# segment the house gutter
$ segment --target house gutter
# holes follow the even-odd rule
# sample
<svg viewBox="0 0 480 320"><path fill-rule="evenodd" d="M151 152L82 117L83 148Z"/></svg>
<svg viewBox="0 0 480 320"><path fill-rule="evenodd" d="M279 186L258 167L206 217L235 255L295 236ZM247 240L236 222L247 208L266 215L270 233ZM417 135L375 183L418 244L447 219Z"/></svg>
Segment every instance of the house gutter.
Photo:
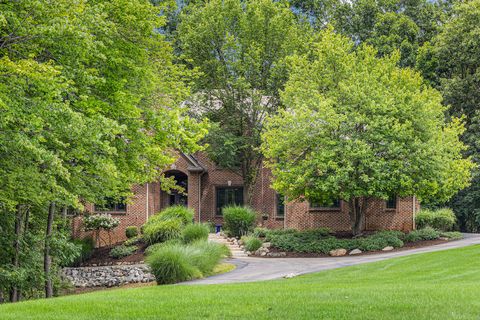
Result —
<svg viewBox="0 0 480 320"><path fill-rule="evenodd" d="M202 186L201 182L202 178L205 173L205 171L201 171L199 174L198 187L198 223L201 223L201 201L202 191L201 186Z"/></svg>
<svg viewBox="0 0 480 320"><path fill-rule="evenodd" d="M284 211L283 228L286 229L287 227L287 217L288 209L287 211L288 205L287 206L288 202L288 198L286 195L284 198Z"/></svg>

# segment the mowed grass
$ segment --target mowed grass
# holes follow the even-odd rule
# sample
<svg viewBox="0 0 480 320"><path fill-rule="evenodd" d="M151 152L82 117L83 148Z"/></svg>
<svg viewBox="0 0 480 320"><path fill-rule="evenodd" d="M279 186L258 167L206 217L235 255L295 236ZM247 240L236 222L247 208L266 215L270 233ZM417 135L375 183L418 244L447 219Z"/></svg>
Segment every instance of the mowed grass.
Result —
<svg viewBox="0 0 480 320"><path fill-rule="evenodd" d="M463 248L398 258L375 263L343 268L289 279L264 282L222 285L203 285L189 286L175 285L111 290L45 300L32 301L0 306L0 319L92 319L96 320L107 319L292 319L429 319L480 319L480 245Z"/></svg>

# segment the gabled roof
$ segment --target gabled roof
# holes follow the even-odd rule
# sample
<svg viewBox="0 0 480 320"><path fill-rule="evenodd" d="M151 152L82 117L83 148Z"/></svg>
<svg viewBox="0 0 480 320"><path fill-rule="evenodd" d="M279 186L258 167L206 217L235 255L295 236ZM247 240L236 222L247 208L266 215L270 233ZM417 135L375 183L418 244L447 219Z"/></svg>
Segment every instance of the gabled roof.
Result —
<svg viewBox="0 0 480 320"><path fill-rule="evenodd" d="M190 172L202 172L206 171L206 168L202 166L196 158L192 155L183 153L184 152L180 152L181 156L185 158L188 164L187 169Z"/></svg>

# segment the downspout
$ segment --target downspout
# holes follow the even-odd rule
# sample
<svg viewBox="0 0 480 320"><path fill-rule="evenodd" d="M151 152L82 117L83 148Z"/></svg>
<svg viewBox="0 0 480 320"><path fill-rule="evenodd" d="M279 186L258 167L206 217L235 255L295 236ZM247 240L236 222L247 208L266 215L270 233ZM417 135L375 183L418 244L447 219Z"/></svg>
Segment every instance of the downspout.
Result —
<svg viewBox="0 0 480 320"><path fill-rule="evenodd" d="M415 230L416 228L415 222L416 208L416 199L415 194L412 198L412 229Z"/></svg>
<svg viewBox="0 0 480 320"><path fill-rule="evenodd" d="M147 223L149 216L149 183L146 183L146 220L145 220Z"/></svg>
<svg viewBox="0 0 480 320"><path fill-rule="evenodd" d="M205 172L206 171L202 171L199 175L198 186L198 223L201 223L201 200L202 196L201 181L203 176Z"/></svg>
<svg viewBox="0 0 480 320"><path fill-rule="evenodd" d="M288 209L287 211L288 206L287 203L288 205L288 200L287 196L284 196L284 213L283 228L286 229L287 227L287 215Z"/></svg>

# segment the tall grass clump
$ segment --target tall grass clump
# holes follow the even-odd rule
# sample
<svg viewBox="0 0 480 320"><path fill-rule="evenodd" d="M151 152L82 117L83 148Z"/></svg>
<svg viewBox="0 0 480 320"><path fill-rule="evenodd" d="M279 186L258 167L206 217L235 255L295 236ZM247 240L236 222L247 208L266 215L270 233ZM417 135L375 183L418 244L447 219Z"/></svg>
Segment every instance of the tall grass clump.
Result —
<svg viewBox="0 0 480 320"><path fill-rule="evenodd" d="M188 225L183 229L182 234L182 239L184 243L191 243L200 240L206 240L208 239L208 235L210 230L208 225L204 224L190 224L192 225Z"/></svg>
<svg viewBox="0 0 480 320"><path fill-rule="evenodd" d="M151 244L167 241L173 239L180 238L184 226L191 224L193 219L193 211L190 209L183 206L172 206L165 209L159 213L153 216L143 225L142 230L146 243Z"/></svg>

